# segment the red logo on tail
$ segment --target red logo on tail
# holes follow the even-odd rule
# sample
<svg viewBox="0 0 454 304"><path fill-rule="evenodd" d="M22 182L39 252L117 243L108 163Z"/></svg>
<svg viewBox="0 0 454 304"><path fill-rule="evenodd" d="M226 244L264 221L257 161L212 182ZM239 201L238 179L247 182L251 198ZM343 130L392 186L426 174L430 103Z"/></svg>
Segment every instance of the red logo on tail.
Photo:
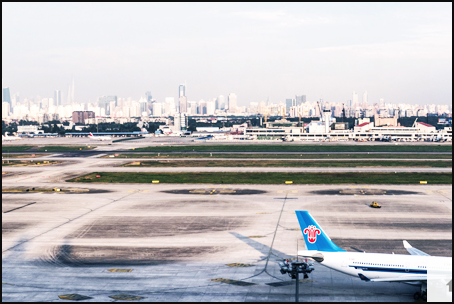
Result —
<svg viewBox="0 0 454 304"><path fill-rule="evenodd" d="M315 243L315 242L317 238L317 234L320 235L321 233L321 231L319 229L312 225L309 225L308 227L304 229L303 233L306 234L308 234L308 239L310 243Z"/></svg>

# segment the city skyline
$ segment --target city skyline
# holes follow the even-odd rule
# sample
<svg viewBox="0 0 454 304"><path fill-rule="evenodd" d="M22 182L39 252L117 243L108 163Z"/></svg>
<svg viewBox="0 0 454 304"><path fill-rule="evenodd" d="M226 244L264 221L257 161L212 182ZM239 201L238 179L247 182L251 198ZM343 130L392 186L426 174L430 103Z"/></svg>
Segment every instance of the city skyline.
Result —
<svg viewBox="0 0 454 304"><path fill-rule="evenodd" d="M269 100L273 102L283 101L296 95L306 95L308 101L322 99L331 102L345 102L352 99L352 91L362 94L367 91L368 102L374 104L382 98L390 103L429 104L452 104L452 3L312 4L193 4L100 4L2 3L2 76L5 87L9 87L11 95L20 93L21 98L38 96L51 98L56 90L61 91L63 101L67 96L80 103L95 102L99 96L114 95L138 99L149 91L155 100L164 101L166 97L178 97L176 87L188 79L185 95L189 101L213 98L235 92L238 106ZM88 17L85 23L80 23L80 16Z"/></svg>

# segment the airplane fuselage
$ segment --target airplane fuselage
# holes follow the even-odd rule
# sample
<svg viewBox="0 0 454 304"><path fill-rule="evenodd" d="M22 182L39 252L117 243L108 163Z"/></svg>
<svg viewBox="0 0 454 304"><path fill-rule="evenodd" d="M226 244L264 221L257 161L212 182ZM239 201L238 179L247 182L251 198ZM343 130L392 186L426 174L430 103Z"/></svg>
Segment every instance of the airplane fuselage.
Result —
<svg viewBox="0 0 454 304"><path fill-rule="evenodd" d="M88 137L92 140L96 140L100 141L111 140L111 137L105 136L106 137L98 136L90 136L92 137Z"/></svg>
<svg viewBox="0 0 454 304"><path fill-rule="evenodd" d="M319 252L323 257L323 261L318 262L327 267L345 274L357 277L360 273L370 279L374 279L387 278L387 279L407 277L413 281L417 278L421 277L421 280L427 280L427 270L443 270L452 268L452 257L423 256L394 254L350 252ZM302 251L298 254L306 256L314 255L316 252L306 251Z"/></svg>

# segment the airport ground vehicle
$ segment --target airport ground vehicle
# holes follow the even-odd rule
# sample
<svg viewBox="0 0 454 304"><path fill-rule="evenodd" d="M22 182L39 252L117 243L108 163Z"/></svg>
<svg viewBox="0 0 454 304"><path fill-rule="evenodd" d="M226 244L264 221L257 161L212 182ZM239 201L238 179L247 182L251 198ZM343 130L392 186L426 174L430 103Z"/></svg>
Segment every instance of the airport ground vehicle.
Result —
<svg viewBox="0 0 454 304"><path fill-rule="evenodd" d="M380 206L377 202L373 201L370 205L370 207L375 208L381 208L381 204Z"/></svg>

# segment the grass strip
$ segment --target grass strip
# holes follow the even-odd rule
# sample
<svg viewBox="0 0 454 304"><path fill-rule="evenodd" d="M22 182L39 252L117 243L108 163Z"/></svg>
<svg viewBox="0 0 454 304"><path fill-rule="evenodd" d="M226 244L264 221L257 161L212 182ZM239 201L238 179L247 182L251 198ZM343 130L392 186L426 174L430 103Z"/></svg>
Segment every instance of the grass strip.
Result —
<svg viewBox="0 0 454 304"><path fill-rule="evenodd" d="M205 160L157 160L155 161L148 161L134 162L122 165L126 167L452 167L452 161L411 161L393 160L371 161L333 161L289 160Z"/></svg>
<svg viewBox="0 0 454 304"><path fill-rule="evenodd" d="M321 154L317 153L311 154L263 154L259 153L249 154L242 154L238 153L234 154L224 153L216 153L214 154L206 153L134 153L126 154L117 154L116 158L152 158L156 159L165 158L173 158L177 159L182 158L245 158L277 159L339 159L350 158L357 159L372 158L395 159L452 159L452 154L429 154L425 153L417 154L369 154L365 153L357 154ZM104 158L109 158L112 154L101 157Z"/></svg>
<svg viewBox="0 0 454 304"><path fill-rule="evenodd" d="M29 150L35 146L25 146L7 145L3 146L2 144L2 153L15 152L23 152Z"/></svg>
<svg viewBox="0 0 454 304"><path fill-rule="evenodd" d="M8 158L34 158L46 156L49 156L50 154L43 153L33 154L27 153L29 154L12 154L4 153L6 154L2 156Z"/></svg>
<svg viewBox="0 0 454 304"><path fill-rule="evenodd" d="M60 161L38 161L18 160L9 160L7 161L2 161L2 167L9 166L15 167L28 166L43 166L50 165L54 164L61 163Z"/></svg>
<svg viewBox="0 0 454 304"><path fill-rule="evenodd" d="M258 144L254 145L241 144L235 145L205 145L183 146L163 146L136 148L135 151L142 152L315 152L398 152L452 152L452 145L393 145L385 144L373 145L295 145L291 144L285 145L279 145L275 144L263 145Z"/></svg>
<svg viewBox="0 0 454 304"><path fill-rule="evenodd" d="M51 152L63 152L74 151L91 150L95 148L96 147L90 146L45 146L43 147L39 147L34 151L42 152L46 152L44 151Z"/></svg>
<svg viewBox="0 0 454 304"><path fill-rule="evenodd" d="M2 187L2 193L23 193L27 192L38 193L47 192L51 192L54 190L50 189L34 189L36 188L28 189L24 188L8 189L3 189Z"/></svg>
<svg viewBox="0 0 454 304"><path fill-rule="evenodd" d="M95 172L86 175L68 180L68 182L101 183L151 183L157 180L161 183L171 183L210 184L283 184L287 181L293 181L293 184L420 184L420 181L427 181L428 184L452 184L452 173L349 173L295 173L273 172L262 173L254 172L221 172L166 173L106 172Z"/></svg>
<svg viewBox="0 0 454 304"><path fill-rule="evenodd" d="M55 188L51 189L49 188L45 189L41 188L2 188L2 193L41 193L45 192L66 193L83 192L87 192L90 190L86 189L75 189L77 190L71 189L67 189Z"/></svg>

